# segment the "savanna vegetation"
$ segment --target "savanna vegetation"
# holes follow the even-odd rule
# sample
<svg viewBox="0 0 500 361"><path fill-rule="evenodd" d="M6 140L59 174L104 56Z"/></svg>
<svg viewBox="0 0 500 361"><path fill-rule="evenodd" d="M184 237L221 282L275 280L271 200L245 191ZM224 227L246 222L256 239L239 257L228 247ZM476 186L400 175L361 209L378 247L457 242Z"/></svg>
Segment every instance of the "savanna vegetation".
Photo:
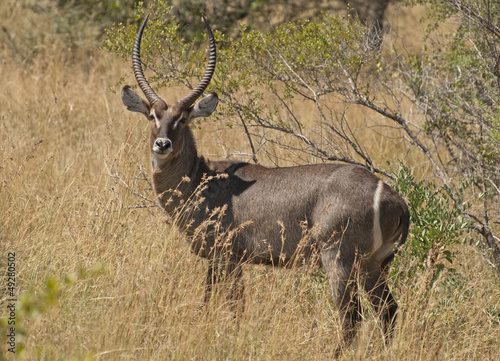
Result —
<svg viewBox="0 0 500 361"><path fill-rule="evenodd" d="M236 320L227 303L223 286L202 312L205 261L194 256L171 220L157 207L149 182L148 123L139 115L126 112L119 95L122 84L136 85L130 66L130 51L137 27L147 12L152 14L143 42L143 59L151 83L168 103L180 98L200 78L206 63L206 43L199 15L203 10L214 27L219 49L217 70L209 90L218 92L221 102L214 116L193 124L199 151L213 159L230 157L273 166L335 161L354 163L370 168L402 194L410 206L412 222L408 244L392 263L391 284L401 309L392 344L385 345L373 311L364 303L364 321L358 337L340 358L347 360L495 360L500 358L500 189L500 5L490 1L378 1L376 9L356 0L347 10L344 1L275 1L275 7L263 1L168 1L6 0L1 2L0 87L0 360L187 360L331 360L339 339L340 322L323 271L306 267L288 270L246 265L246 311ZM11 327L15 327L15 353L9 351ZM14 311L16 324L8 324Z"/></svg>

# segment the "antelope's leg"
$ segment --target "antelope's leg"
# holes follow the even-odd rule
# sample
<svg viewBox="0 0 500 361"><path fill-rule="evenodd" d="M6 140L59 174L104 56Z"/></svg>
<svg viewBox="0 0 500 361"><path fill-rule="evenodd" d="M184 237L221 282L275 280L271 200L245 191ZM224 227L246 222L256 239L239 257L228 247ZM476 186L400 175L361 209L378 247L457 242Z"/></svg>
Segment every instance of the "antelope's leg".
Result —
<svg viewBox="0 0 500 361"><path fill-rule="evenodd" d="M341 348L349 345L356 334L361 317L361 308L358 294L357 273L357 262L355 262L355 257L338 257L337 250L333 250L324 251L321 258L323 266L329 278L329 282L331 287L335 303L339 310L342 320L342 344Z"/></svg>
<svg viewBox="0 0 500 361"><path fill-rule="evenodd" d="M387 343L393 335L397 315L396 315L398 307L397 303L391 293L387 280L387 267L383 270L377 268L366 274L366 278L364 282L364 290L368 293L370 301L376 312L379 316L379 320Z"/></svg>
<svg viewBox="0 0 500 361"><path fill-rule="evenodd" d="M210 260L209 263L206 281L206 286L204 304L208 303L211 297L215 284L222 282L229 284L229 292L227 297L232 306L237 307L240 312L244 310L244 292L243 271L240 263L235 260L230 259L221 264L222 260Z"/></svg>
<svg viewBox="0 0 500 361"><path fill-rule="evenodd" d="M228 280L230 283L230 288L228 296L228 299L233 309L237 314L243 312L245 305L244 288L243 273L241 264L233 261L228 264L227 273Z"/></svg>
<svg viewBox="0 0 500 361"><path fill-rule="evenodd" d="M209 301L211 297L213 289L214 284L216 284L219 280L219 265L218 263L213 261L214 260L209 260L208 270L207 275L206 281L206 285L204 301L204 305L206 305Z"/></svg>

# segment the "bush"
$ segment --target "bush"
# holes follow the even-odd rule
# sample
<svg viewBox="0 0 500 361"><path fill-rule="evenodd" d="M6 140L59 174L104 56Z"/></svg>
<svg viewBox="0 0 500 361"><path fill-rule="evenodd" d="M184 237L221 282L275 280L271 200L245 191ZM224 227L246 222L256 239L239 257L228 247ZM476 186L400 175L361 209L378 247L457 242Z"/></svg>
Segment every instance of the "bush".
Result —
<svg viewBox="0 0 500 361"><path fill-rule="evenodd" d="M393 186L407 201L410 211L412 227L406 245L396 259L392 275L397 275L397 282L404 282L413 278L422 270L431 271L430 285L434 282L444 269L452 270L456 249L455 245L463 244L465 242L464 235L472 223L464 219L462 212L470 207L464 203L460 208L456 206L455 202L450 196L445 187L439 188L434 184L426 180L416 181L408 168L401 164L395 180ZM461 188L462 193L466 188L466 183Z"/></svg>

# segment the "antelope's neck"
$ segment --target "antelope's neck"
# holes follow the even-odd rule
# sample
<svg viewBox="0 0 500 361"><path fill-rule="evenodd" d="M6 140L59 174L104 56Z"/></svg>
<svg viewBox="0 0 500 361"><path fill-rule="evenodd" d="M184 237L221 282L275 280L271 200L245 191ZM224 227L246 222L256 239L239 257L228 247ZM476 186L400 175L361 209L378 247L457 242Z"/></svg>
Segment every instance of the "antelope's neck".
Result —
<svg viewBox="0 0 500 361"><path fill-rule="evenodd" d="M160 162L153 160L153 168L152 173L153 187L161 206L173 217L179 210L193 194L201 181L202 175L202 171L205 167L205 162L203 158L198 156L194 142L191 144L186 144L184 148L179 153L171 159Z"/></svg>

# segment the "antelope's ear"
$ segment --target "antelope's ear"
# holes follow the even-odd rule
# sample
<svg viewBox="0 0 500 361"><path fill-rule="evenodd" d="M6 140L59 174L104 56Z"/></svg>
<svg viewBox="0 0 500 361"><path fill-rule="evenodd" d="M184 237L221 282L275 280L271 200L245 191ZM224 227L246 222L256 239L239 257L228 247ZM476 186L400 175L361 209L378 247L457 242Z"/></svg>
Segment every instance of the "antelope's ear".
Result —
<svg viewBox="0 0 500 361"><path fill-rule="evenodd" d="M122 90L122 101L129 111L137 112L141 113L149 119L150 119L150 108L149 104L144 101L129 85L125 85Z"/></svg>
<svg viewBox="0 0 500 361"><path fill-rule="evenodd" d="M199 100L191 110L189 120L199 117L207 117L213 113L216 108L218 104L218 97L216 93L212 92L203 98Z"/></svg>

